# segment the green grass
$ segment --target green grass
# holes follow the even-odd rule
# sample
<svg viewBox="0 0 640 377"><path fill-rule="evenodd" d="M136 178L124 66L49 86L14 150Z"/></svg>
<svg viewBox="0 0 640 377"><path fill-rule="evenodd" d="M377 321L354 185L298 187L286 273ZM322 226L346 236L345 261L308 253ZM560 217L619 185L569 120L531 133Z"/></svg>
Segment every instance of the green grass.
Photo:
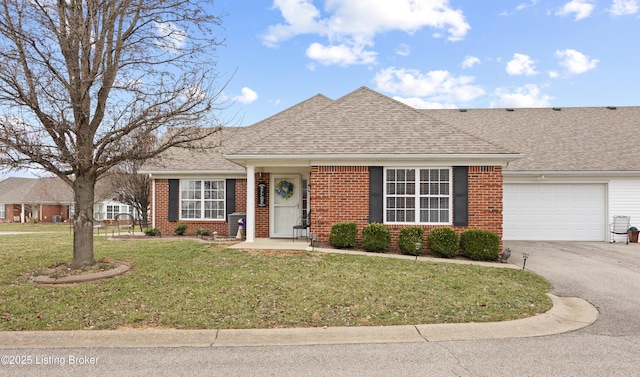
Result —
<svg viewBox="0 0 640 377"><path fill-rule="evenodd" d="M544 279L528 271L442 263L416 262L412 260L306 252L269 252L234 250L188 240L164 240L160 239L109 241L103 237L95 238L95 257L129 261L134 267L130 273L113 279L77 285L50 287L36 285L28 280L29 275L39 269L72 258L71 239L67 227L57 225L35 225L57 233L8 235L0 235L0 330L66 330L91 328L102 329L158 327L204 329L387 325L500 321L530 316L549 309L552 301L544 294L551 288ZM2 224L0 231L13 231Z"/></svg>

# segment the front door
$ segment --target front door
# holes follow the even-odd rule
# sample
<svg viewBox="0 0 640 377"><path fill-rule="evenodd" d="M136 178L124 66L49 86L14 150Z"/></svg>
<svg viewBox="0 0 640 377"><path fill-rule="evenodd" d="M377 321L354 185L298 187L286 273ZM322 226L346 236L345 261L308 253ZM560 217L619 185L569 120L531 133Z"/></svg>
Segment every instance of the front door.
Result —
<svg viewBox="0 0 640 377"><path fill-rule="evenodd" d="M301 214L300 201L302 189L299 175L272 175L273 179L271 186L273 188L270 194L274 200L271 200L272 206L270 213L271 232L270 236L276 238L292 237L293 227L297 222Z"/></svg>

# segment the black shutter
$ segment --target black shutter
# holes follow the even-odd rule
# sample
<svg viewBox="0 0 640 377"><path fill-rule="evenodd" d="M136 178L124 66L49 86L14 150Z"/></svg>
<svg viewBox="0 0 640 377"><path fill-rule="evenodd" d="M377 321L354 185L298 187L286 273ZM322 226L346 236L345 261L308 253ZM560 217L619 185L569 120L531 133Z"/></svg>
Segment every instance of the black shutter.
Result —
<svg viewBox="0 0 640 377"><path fill-rule="evenodd" d="M225 207L226 211L226 215L236 212L236 179L226 179L225 195L226 199Z"/></svg>
<svg viewBox="0 0 640 377"><path fill-rule="evenodd" d="M383 195L383 167L374 167L369 167L369 180L370 178L369 187L369 223L375 222L382 223L383 221L384 200Z"/></svg>
<svg viewBox="0 0 640 377"><path fill-rule="evenodd" d="M468 226L468 167L463 166L461 167L453 167L453 186L454 196L453 198L454 214L453 226Z"/></svg>
<svg viewBox="0 0 640 377"><path fill-rule="evenodd" d="M180 188L178 179L169 179L168 182L169 186L168 193L168 221L173 222L178 221L179 217L179 192Z"/></svg>

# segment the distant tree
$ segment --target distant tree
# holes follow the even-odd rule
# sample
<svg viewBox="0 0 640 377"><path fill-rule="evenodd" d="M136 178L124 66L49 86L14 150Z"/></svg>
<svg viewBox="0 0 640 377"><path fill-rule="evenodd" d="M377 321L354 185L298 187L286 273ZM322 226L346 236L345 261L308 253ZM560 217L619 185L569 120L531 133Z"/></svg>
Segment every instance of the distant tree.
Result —
<svg viewBox="0 0 640 377"><path fill-rule="evenodd" d="M139 225L141 229L148 226L148 214L150 207L150 179L148 175L144 174L138 174L140 162L129 162L117 167L113 171L109 176L109 180L112 187L112 192L116 195L112 198L121 203L126 204L134 208L140 216L140 221Z"/></svg>
<svg viewBox="0 0 640 377"><path fill-rule="evenodd" d="M223 43L216 34L223 18L211 13L212 2L195 0L2 0L0 13L0 150L2 163L14 169L38 168L56 175L72 187L75 195L75 212L72 267L78 268L95 263L93 245L93 206L96 181L120 164L146 160L174 146L187 146L216 132L221 122L213 113L226 105L220 101L222 87L217 82L215 49Z"/></svg>

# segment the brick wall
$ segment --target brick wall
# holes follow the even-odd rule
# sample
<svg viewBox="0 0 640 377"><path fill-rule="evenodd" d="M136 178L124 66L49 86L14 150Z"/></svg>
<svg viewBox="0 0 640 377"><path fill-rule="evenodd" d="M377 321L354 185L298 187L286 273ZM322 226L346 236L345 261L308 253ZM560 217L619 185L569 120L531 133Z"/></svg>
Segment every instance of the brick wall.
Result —
<svg viewBox="0 0 640 377"><path fill-rule="evenodd" d="M155 216L156 228L160 229L163 235L173 235L174 229L178 223L187 225L186 235L194 235L197 229L206 229L212 232L217 232L221 236L227 236L228 230L228 225L226 221L220 220L209 220L205 221L199 220L180 220L176 222L170 222L167 220L168 214L168 179L155 179L156 201L156 206L157 214L154 214L152 208L151 217ZM244 201L246 210L246 198ZM236 209L239 211L238 206Z"/></svg>
<svg viewBox="0 0 640 377"><path fill-rule="evenodd" d="M312 220L311 231L317 234L319 242L328 242L332 224L347 221L356 223L358 227L358 246L360 243L362 228L368 224L369 208L369 167L314 166L311 173L311 198ZM469 214L469 227L454 227L459 233L468 228L482 229L494 232L502 236L502 168L498 166L474 166L469 168L468 188ZM392 238L392 249L397 248L397 240L400 231L405 225L388 225ZM423 226L426 235L434 226Z"/></svg>
<svg viewBox="0 0 640 377"><path fill-rule="evenodd" d="M339 222L352 221L358 225L358 243L360 239L362 228L369 223L369 167L331 166L314 166L311 171L310 180L311 189L310 204L312 212L311 231L317 234L319 242L328 242L332 225ZM468 171L469 227L454 227L459 233L468 228L489 230L502 236L502 203L503 187L502 168L498 166L471 166ZM168 179L157 179L156 184L156 226L166 234L172 234L177 222L167 222L168 204ZM194 234L196 229L201 228L217 231L219 235L227 235L228 226L226 221L207 221L179 220L188 225L187 234ZM256 203L256 219L255 234L256 238L268 238L270 233L269 226L269 206L259 208ZM246 212L246 179L236 179L236 212ZM392 235L392 248L397 248L397 239L402 225L387 225ZM256 173L256 190L259 183L269 184L270 175L266 173ZM272 190L267 189L267 204L271 199ZM435 226L424 226L426 235Z"/></svg>
<svg viewBox="0 0 640 377"><path fill-rule="evenodd" d="M332 224L348 221L357 223L359 231L368 223L369 211L369 167L329 166L313 166L310 177L311 191L310 203L312 212L311 221L311 232L316 233L320 242L328 242Z"/></svg>
<svg viewBox="0 0 640 377"><path fill-rule="evenodd" d="M502 167L498 166L473 166L469 168L469 228L488 230L497 233L502 239L503 209L503 184Z"/></svg>
<svg viewBox="0 0 640 377"><path fill-rule="evenodd" d="M255 208L256 212L255 217L256 218L255 235L256 238L269 238L270 234L270 228L269 224L270 220L269 204L272 199L271 196L272 190L269 189L269 185L270 175L267 173L257 173L255 179L256 189L257 191L258 184L262 183L266 184L268 188L266 191L267 201L266 200L267 206L263 207L259 207L257 202L258 194L256 191L255 195L256 201ZM246 193L246 179L245 182L245 188L244 192ZM246 194L245 196L245 202L246 200Z"/></svg>
<svg viewBox="0 0 640 377"><path fill-rule="evenodd" d="M43 205L42 208L41 218L40 221L45 222L53 222L53 216L61 216L61 221L67 218L66 206L58 205Z"/></svg>

